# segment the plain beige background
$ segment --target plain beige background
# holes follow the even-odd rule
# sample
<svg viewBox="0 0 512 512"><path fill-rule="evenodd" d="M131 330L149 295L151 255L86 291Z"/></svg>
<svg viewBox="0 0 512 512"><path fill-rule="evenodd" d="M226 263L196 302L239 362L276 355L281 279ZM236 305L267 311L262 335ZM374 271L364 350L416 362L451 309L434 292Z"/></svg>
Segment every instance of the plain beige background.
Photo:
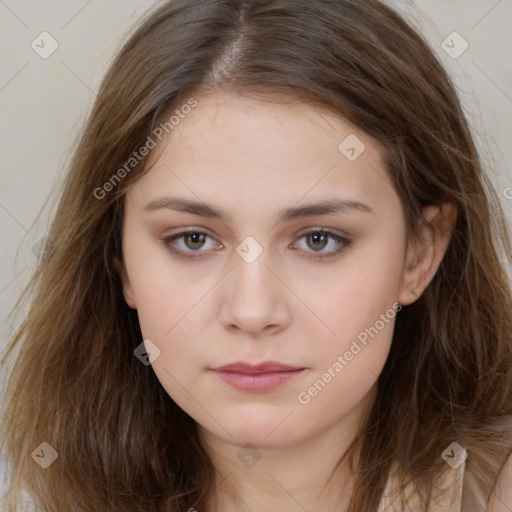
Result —
<svg viewBox="0 0 512 512"><path fill-rule="evenodd" d="M37 263L37 244L46 234L48 214L38 215L49 195L54 192L63 174L71 146L95 97L95 93L111 59L140 14L157 3L153 0L48 0L0 0L0 141L0 334L0 350L4 347L15 321L7 316ZM453 77L483 158L489 169L508 216L512 220L512 60L512 36L509 25L512 15L512 2L505 0L388 0L389 4L406 14L425 36ZM39 55L50 50L52 45L59 45L52 55ZM450 56L445 50L447 44L452 47Z"/></svg>

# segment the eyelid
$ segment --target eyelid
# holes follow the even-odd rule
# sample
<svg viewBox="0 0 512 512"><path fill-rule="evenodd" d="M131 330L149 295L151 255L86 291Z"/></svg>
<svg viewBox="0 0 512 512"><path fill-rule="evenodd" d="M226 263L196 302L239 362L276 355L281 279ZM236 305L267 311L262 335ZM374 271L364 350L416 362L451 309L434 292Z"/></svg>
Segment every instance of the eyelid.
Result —
<svg viewBox="0 0 512 512"><path fill-rule="evenodd" d="M336 249L329 252L316 252L302 251L308 254L304 257L314 259L325 259L337 256L341 252L351 246L352 241L350 237L346 234L326 228L320 227L311 227L303 229L295 236L295 240L291 245L293 246L305 236L312 233L320 233L329 235L331 239L335 240L340 246ZM212 250L200 250L188 252L178 249L172 245L173 241L181 238L189 234L200 234L212 239L218 244L222 246L209 231L203 228L196 228L192 226L169 236L162 237L161 240L164 246L171 252L184 259L193 258L204 257L204 253L208 254Z"/></svg>
<svg viewBox="0 0 512 512"><path fill-rule="evenodd" d="M351 248L352 240L350 236L344 233L321 227L310 227L299 232L296 236L297 241L292 244L294 245L305 236L311 233L320 233L329 235L331 239L334 239L339 245L339 247L329 252L320 252L316 253L313 251L306 251L306 258L317 260L332 258L334 258L346 249Z"/></svg>
<svg viewBox="0 0 512 512"><path fill-rule="evenodd" d="M349 239L350 238L348 234L341 231L323 227L321 226L314 226L305 228L297 233L296 237L299 238L303 236L312 232L317 232L326 233L330 235L337 236L337 237Z"/></svg>
<svg viewBox="0 0 512 512"><path fill-rule="evenodd" d="M189 234L200 234L215 240L218 245L223 245L216 241L214 236L211 235L208 231L203 228L198 228L190 227L171 235L167 236L161 238L162 243L169 251L178 256L184 258L194 258L203 256L202 252L203 253L211 252L202 250L188 252L178 249L172 245L173 241L184 237Z"/></svg>

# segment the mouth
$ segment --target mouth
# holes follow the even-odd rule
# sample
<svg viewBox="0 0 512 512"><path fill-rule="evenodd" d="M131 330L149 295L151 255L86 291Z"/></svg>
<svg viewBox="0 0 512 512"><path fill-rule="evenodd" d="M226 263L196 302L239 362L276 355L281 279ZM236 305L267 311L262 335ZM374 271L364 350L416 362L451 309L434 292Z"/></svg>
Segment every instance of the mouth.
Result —
<svg viewBox="0 0 512 512"><path fill-rule="evenodd" d="M272 361L253 365L243 362L238 362L211 369L215 374L226 383L238 389L248 391L268 391L276 388L289 382L306 371L305 367L295 367Z"/></svg>

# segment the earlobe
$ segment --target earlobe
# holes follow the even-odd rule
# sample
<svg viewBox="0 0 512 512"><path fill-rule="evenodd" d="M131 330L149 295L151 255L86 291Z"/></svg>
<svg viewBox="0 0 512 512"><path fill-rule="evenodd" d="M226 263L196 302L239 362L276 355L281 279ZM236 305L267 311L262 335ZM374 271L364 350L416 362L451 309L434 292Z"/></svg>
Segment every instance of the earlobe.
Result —
<svg viewBox="0 0 512 512"><path fill-rule="evenodd" d="M115 257L112 261L113 267L117 273L121 281L122 285L122 289L125 300L129 307L136 310L136 303L132 287L125 268L124 263Z"/></svg>
<svg viewBox="0 0 512 512"><path fill-rule="evenodd" d="M401 305L409 305L418 299L432 280L439 267L447 249L456 220L457 214L455 206L449 202L441 205L426 205L422 210L423 217L427 223L420 226L407 248L400 292L398 300Z"/></svg>

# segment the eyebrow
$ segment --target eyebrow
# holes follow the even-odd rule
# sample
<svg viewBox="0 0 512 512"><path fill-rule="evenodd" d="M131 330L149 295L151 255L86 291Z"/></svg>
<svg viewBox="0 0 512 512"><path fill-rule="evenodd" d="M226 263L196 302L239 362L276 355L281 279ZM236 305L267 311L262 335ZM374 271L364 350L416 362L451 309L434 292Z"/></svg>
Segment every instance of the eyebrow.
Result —
<svg viewBox="0 0 512 512"><path fill-rule="evenodd" d="M301 218L327 214L331 215L357 212L374 213L372 209L367 205L361 202L353 200L332 198L324 200L319 202L296 207L292 207L281 210L278 214L276 222L288 222ZM168 209L220 220L224 222L229 222L232 217L228 213L217 207L203 202L172 196L167 196L149 202L144 208L145 211L153 211L161 209Z"/></svg>

